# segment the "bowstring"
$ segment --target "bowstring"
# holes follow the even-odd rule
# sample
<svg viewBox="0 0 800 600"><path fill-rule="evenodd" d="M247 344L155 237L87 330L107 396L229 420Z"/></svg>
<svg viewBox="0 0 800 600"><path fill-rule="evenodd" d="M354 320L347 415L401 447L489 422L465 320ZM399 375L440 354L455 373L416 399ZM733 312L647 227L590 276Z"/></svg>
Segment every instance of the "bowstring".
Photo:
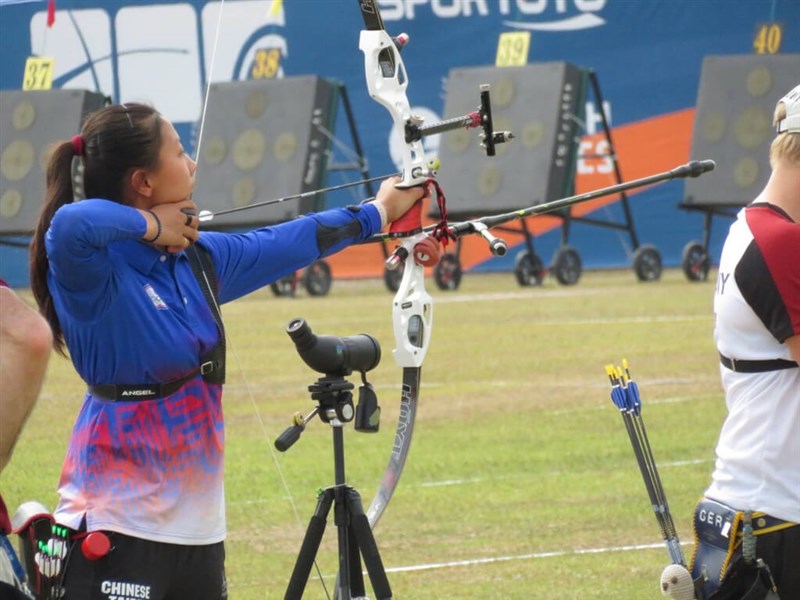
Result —
<svg viewBox="0 0 800 600"><path fill-rule="evenodd" d="M204 128L206 118L216 56L220 40L225 4L225 0L220 0L218 17L215 30L214 40L208 72L195 150L195 162L199 163L201 146L203 138ZM256 401L254 391L248 379L242 362L226 327L224 333L227 347L232 353L236 364L243 380L246 391L256 416L262 435L267 439L272 438ZM298 508L273 444L268 444L273 462L276 468L282 485L286 493L297 524L302 528L303 524ZM331 597L316 559L314 559L314 566L319 580L328 599ZM216 312L222 323L222 311L215 294L211 294ZM212 289L207 274L201 267L202 275L208 289Z"/></svg>

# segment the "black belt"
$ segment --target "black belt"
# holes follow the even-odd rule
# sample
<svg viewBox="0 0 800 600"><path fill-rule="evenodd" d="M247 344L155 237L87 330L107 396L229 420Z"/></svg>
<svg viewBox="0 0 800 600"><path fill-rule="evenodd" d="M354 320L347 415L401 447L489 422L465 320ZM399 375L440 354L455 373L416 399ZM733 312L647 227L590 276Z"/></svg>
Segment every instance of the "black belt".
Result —
<svg viewBox="0 0 800 600"><path fill-rule="evenodd" d="M783 520L761 512L753 512L751 515L751 524L754 535L761 535L800 525L799 523ZM742 520L738 526L736 536L743 536L744 521Z"/></svg>
<svg viewBox="0 0 800 600"><path fill-rule="evenodd" d="M781 359L757 360L742 360L732 359L720 354L720 361L723 366L733 371L743 373L753 373L766 372L794 368L798 368L798 363L789 360Z"/></svg>
<svg viewBox="0 0 800 600"><path fill-rule="evenodd" d="M89 391L95 396L108 401L134 401L151 400L168 396L180 389L187 382L201 373L205 378L215 370L215 365L211 360L202 364L201 367L176 380L166 383L142 384L109 384L89 386Z"/></svg>

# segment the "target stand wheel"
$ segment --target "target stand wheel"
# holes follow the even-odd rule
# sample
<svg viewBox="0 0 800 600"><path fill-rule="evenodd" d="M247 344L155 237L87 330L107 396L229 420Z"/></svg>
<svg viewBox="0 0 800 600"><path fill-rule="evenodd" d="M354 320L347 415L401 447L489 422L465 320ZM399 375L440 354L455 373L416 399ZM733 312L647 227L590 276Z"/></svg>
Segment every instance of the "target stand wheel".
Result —
<svg viewBox="0 0 800 600"><path fill-rule="evenodd" d="M633 265L634 271L639 281L644 282L650 282L659 280L662 272L662 262L660 254L654 246L646 244L636 249L633 255Z"/></svg>
<svg viewBox="0 0 800 600"><path fill-rule="evenodd" d="M514 272L517 281L520 286L541 286L545 273L544 267L540 257L536 254L526 250L517 254L515 258Z"/></svg>
<svg viewBox="0 0 800 600"><path fill-rule="evenodd" d="M399 288L405 268L405 264L404 262L395 270L391 270L387 268L384 268L383 278L385 285L390 292L395 293Z"/></svg>
<svg viewBox="0 0 800 600"><path fill-rule="evenodd" d="M324 296L328 294L332 285L332 276L330 266L323 260L316 260L307 267L302 277L303 285L310 296Z"/></svg>
<svg viewBox="0 0 800 600"><path fill-rule="evenodd" d="M558 249L555 255L551 269L559 283L563 285L573 285L577 283L581 276L582 272L582 263L578 252L570 246L564 245Z"/></svg>
<svg viewBox="0 0 800 600"><path fill-rule="evenodd" d="M434 268L434 278L438 288L445 291L454 291L459 287L462 276L462 269L458 258L452 253L446 253L441 256L440 262Z"/></svg>
<svg viewBox="0 0 800 600"><path fill-rule="evenodd" d="M297 286L297 275L294 273L281 278L270 284L270 288L274 295L278 297L289 297L295 295Z"/></svg>
<svg viewBox="0 0 800 600"><path fill-rule="evenodd" d="M684 274L689 281L694 282L707 281L710 268L710 257L703 244L698 241L689 241L683 249L681 262Z"/></svg>

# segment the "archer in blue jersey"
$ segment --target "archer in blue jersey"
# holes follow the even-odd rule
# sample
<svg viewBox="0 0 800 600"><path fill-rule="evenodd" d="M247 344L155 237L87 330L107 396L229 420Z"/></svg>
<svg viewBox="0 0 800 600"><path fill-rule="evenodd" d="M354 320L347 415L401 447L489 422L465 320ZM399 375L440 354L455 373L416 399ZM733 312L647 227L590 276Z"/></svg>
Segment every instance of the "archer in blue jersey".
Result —
<svg viewBox="0 0 800 600"><path fill-rule="evenodd" d="M224 429L221 406L224 359L220 365L221 317L204 292L203 283L213 282L219 302L229 302L380 231L385 224L402 216L423 193L421 189L397 190L392 179L385 181L373 203L325 211L245 233L200 232L192 195L196 163L185 153L174 127L150 106L132 104L109 106L89 116L79 135L57 146L50 159L46 203L32 243L31 281L35 297L53 330L56 348L68 354L88 389L74 427L60 479L56 520L81 535L99 531L109 536L113 550L101 559L91 560L73 543L64 584L68 598L105 599L116 590L133 590L151 599L225 599L223 540L226 534L223 486ZM192 255L205 255L210 272L199 278L190 264Z"/></svg>

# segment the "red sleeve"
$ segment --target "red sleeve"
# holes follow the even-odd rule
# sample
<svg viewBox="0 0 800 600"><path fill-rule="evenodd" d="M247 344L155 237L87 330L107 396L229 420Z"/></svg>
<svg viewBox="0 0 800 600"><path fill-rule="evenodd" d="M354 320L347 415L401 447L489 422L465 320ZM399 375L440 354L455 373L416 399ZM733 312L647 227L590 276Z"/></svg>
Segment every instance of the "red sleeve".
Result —
<svg viewBox="0 0 800 600"><path fill-rule="evenodd" d="M770 205L749 210L747 214L748 224L786 311L794 335L800 335L800 224L794 222L782 211Z"/></svg>

